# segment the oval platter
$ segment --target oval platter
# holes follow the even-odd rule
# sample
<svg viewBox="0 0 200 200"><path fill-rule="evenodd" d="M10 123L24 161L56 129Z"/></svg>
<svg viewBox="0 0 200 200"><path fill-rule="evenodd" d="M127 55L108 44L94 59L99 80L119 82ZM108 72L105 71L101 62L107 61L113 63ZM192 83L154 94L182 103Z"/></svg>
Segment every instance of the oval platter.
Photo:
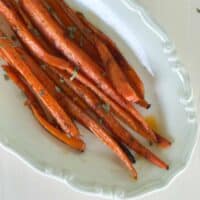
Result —
<svg viewBox="0 0 200 200"><path fill-rule="evenodd" d="M82 127L81 132L87 144L87 149L85 153L79 154L69 149L64 145L58 142L42 129L34 119L31 113L23 104L24 98L21 92L9 81L3 79L3 71L1 71L0 82L0 126L0 142L4 148L15 155L33 168L42 173L64 182L69 186L77 191L106 198L121 199L140 196L165 187L183 170L189 161L197 139L197 120L192 91L190 87L189 78L180 61L177 55L173 42L171 42L167 35L145 10L134 0L68 0L67 2L74 8L84 13L88 19L113 39L124 55L135 68L143 79L146 87L146 97L152 104L152 108L148 111L142 110L143 114L148 116L153 115L157 120L160 132L165 135L173 141L172 147L168 150L163 151L153 147L151 149L170 164L170 170L166 171L161 170L153 166L139 157L136 166L139 176L139 180L135 181L130 177L127 171L113 154L91 134Z"/></svg>

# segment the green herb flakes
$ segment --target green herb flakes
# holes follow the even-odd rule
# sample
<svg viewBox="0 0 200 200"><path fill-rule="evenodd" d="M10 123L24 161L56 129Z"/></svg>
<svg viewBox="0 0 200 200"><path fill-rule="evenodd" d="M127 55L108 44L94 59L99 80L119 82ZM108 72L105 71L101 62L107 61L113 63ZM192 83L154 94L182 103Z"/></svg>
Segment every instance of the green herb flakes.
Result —
<svg viewBox="0 0 200 200"><path fill-rule="evenodd" d="M103 125L101 124L103 124L103 119L101 117L99 120L99 124Z"/></svg>
<svg viewBox="0 0 200 200"><path fill-rule="evenodd" d="M39 94L41 97L45 95L45 91L44 90L40 90Z"/></svg>
<svg viewBox="0 0 200 200"><path fill-rule="evenodd" d="M57 93L61 93L62 92L60 88L57 86L55 86L55 89Z"/></svg>
<svg viewBox="0 0 200 200"><path fill-rule="evenodd" d="M12 41L14 42L18 41L17 40L16 36L12 35L11 38Z"/></svg>
<svg viewBox="0 0 200 200"><path fill-rule="evenodd" d="M74 81L72 80L76 79L77 75L78 75L79 67L75 67L72 75L70 78L70 81Z"/></svg>
<svg viewBox="0 0 200 200"><path fill-rule="evenodd" d="M44 63L45 64L41 64L42 69L45 70L46 70L47 65Z"/></svg>
<svg viewBox="0 0 200 200"><path fill-rule="evenodd" d="M106 113L109 113L110 111L110 105L108 104L102 104L102 107Z"/></svg>
<svg viewBox="0 0 200 200"><path fill-rule="evenodd" d="M77 30L78 29L74 26L71 26L67 27L67 29L69 38L73 40L75 38L75 34Z"/></svg>
<svg viewBox="0 0 200 200"><path fill-rule="evenodd" d="M2 75L4 76L4 80L7 81L10 79L8 75L6 74Z"/></svg>
<svg viewBox="0 0 200 200"><path fill-rule="evenodd" d="M64 84L65 82L66 81L62 78L60 78L60 83Z"/></svg>

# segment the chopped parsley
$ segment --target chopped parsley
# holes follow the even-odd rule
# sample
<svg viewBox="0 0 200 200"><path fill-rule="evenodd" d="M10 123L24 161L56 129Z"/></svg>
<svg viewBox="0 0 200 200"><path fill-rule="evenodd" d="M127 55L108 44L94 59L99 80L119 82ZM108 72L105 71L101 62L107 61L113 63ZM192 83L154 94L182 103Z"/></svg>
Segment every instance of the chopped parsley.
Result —
<svg viewBox="0 0 200 200"><path fill-rule="evenodd" d="M8 75L6 74L2 75L4 76L4 80L8 81L10 79Z"/></svg>
<svg viewBox="0 0 200 200"><path fill-rule="evenodd" d="M50 13L53 13L54 11L54 10L51 6L47 5L47 8Z"/></svg>
<svg viewBox="0 0 200 200"><path fill-rule="evenodd" d="M99 120L99 124L103 125L101 124L103 124L103 119L101 117Z"/></svg>
<svg viewBox="0 0 200 200"><path fill-rule="evenodd" d="M78 29L74 26L71 26L67 27L67 30L69 38L73 40L75 38L75 34L77 30Z"/></svg>
<svg viewBox="0 0 200 200"><path fill-rule="evenodd" d="M108 104L102 104L102 107L106 113L109 113L110 111L110 105Z"/></svg>
<svg viewBox="0 0 200 200"><path fill-rule="evenodd" d="M47 65L45 64L41 64L41 66L43 69L44 71L46 69Z"/></svg>
<svg viewBox="0 0 200 200"><path fill-rule="evenodd" d="M44 90L40 90L39 94L41 97L45 95L45 91Z"/></svg>
<svg viewBox="0 0 200 200"><path fill-rule="evenodd" d="M61 93L62 92L60 88L57 86L55 86L55 89L57 93Z"/></svg>
<svg viewBox="0 0 200 200"><path fill-rule="evenodd" d="M70 77L70 81L74 81L72 80L76 79L77 75L78 75L79 67L76 66L74 69L72 76Z"/></svg>
<svg viewBox="0 0 200 200"><path fill-rule="evenodd" d="M60 78L60 83L64 84L65 82L66 81L62 78Z"/></svg>
<svg viewBox="0 0 200 200"><path fill-rule="evenodd" d="M32 33L36 36L40 36L40 34L37 29L33 28L30 29Z"/></svg>

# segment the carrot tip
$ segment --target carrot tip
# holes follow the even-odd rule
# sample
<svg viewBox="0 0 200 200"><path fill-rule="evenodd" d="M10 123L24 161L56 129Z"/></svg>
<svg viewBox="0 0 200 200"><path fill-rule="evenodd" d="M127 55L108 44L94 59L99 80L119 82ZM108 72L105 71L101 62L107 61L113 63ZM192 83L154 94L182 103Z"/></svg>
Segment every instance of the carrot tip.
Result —
<svg viewBox="0 0 200 200"><path fill-rule="evenodd" d="M151 104L148 104L146 108L146 109L150 109L151 108Z"/></svg>

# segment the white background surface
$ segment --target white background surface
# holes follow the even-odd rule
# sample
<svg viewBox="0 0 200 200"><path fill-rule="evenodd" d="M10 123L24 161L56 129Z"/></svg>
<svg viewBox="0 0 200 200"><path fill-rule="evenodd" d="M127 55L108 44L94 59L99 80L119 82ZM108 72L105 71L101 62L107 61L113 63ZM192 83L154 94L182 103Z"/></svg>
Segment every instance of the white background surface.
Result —
<svg viewBox="0 0 200 200"><path fill-rule="evenodd" d="M200 6L200 0L170 0L166 1L160 0L139 0L149 11L168 33L170 37L175 43L180 57L190 74L196 100L199 107L200 95L200 19L200 13L196 13L196 8ZM0 148L0 200L45 200L43 199L52 200L62 200L66 199L81 200L98 200L101 198L88 197L72 191L63 184L54 180L41 175L31 169L12 155L11 155ZM165 190L147 196L141 199L144 200L175 200L180 199L184 200L189 199L196 200L200 199L200 154L200 142L187 169Z"/></svg>

